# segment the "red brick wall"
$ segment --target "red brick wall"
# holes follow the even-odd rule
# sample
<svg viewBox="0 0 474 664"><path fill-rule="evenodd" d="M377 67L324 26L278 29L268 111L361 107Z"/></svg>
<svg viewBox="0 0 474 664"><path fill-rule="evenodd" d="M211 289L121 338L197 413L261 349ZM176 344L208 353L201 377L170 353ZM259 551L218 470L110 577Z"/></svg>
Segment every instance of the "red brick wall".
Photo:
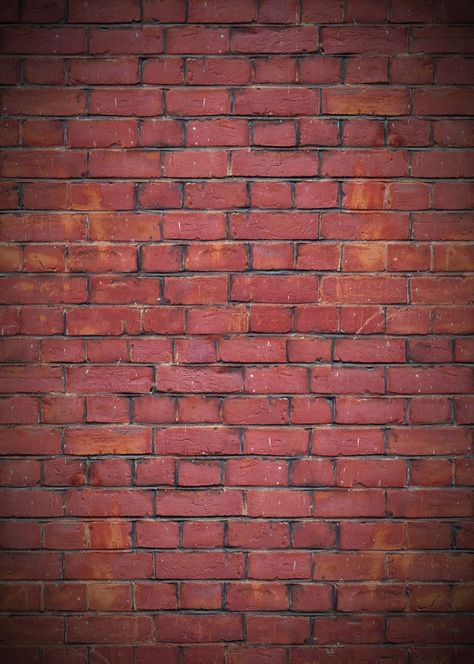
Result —
<svg viewBox="0 0 474 664"><path fill-rule="evenodd" d="M1 464L1 661L10 664L373 664L446 664L471 661L472 626L470 484L472 315L470 311L472 252L471 124L473 67L472 1L458 0L10 0L2 3L2 105L1 220L2 373L0 378Z"/></svg>

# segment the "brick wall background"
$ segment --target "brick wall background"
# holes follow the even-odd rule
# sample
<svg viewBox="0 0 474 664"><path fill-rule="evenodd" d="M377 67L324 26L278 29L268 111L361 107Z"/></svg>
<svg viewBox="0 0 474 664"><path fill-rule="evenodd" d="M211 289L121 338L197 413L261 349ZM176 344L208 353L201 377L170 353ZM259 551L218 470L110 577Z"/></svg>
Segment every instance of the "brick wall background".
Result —
<svg viewBox="0 0 474 664"><path fill-rule="evenodd" d="M1 242L1 433L1 660L8 664L345 664L446 664L472 661L472 525L470 521L471 369L473 316L468 307L473 288L466 274L472 267L472 128L473 35L471 1L421 0L11 0L2 3L1 129Z"/></svg>

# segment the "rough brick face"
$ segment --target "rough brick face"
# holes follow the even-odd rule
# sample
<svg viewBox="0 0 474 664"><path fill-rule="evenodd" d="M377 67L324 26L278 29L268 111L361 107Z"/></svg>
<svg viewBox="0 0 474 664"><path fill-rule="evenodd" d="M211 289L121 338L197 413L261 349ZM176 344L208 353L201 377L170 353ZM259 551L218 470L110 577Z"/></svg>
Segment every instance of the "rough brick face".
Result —
<svg viewBox="0 0 474 664"><path fill-rule="evenodd" d="M463 664L473 661L472 485L473 363L473 154L474 10L470 0L6 0L0 3L0 180L0 506L0 661L15 664Z"/></svg>

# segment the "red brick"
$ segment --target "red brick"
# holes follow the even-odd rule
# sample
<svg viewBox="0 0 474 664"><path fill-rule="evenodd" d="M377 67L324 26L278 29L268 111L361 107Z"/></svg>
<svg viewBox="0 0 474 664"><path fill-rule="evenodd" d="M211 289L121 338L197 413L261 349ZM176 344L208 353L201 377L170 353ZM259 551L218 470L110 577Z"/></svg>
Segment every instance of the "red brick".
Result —
<svg viewBox="0 0 474 664"><path fill-rule="evenodd" d="M303 0L302 7L302 19L307 22L324 23L337 23L342 21L343 17L343 6L341 2L320 2L316 3L312 0Z"/></svg>
<svg viewBox="0 0 474 664"><path fill-rule="evenodd" d="M391 81L395 83L416 84L429 84L433 82L433 61L430 57L422 56L405 55L400 57L394 57L390 59L389 64Z"/></svg>
<svg viewBox="0 0 474 664"><path fill-rule="evenodd" d="M87 452L94 454L137 454L151 452L151 435L150 430L146 428L116 427L84 427L86 428L68 429L67 435L66 446L68 453L79 455L84 454Z"/></svg>
<svg viewBox="0 0 474 664"><path fill-rule="evenodd" d="M333 115L370 115L387 116L394 115L398 116L408 114L409 110L409 101L407 91L402 89L389 89L384 91L383 97L376 91L369 88L355 89L346 90L334 88L334 89L329 88L324 90L323 95L323 111L328 114Z"/></svg>
<svg viewBox="0 0 474 664"><path fill-rule="evenodd" d="M446 147L470 147L470 122L465 120L458 120L454 119L444 120L439 119L433 122L433 134L434 144Z"/></svg>
<svg viewBox="0 0 474 664"><path fill-rule="evenodd" d="M315 491L313 512L315 516L330 517L352 517L356 516L363 517L371 517L383 516L385 513L385 492L378 490L368 490L360 489L356 491L338 489L340 490Z"/></svg>
<svg viewBox="0 0 474 664"><path fill-rule="evenodd" d="M66 70L64 61L49 58L42 60L35 58L28 58L24 60L23 69L23 77L26 82L37 84L62 85L65 83L66 75Z"/></svg>
<svg viewBox="0 0 474 664"><path fill-rule="evenodd" d="M195 177L222 177L226 174L227 166L227 154L223 151L219 151L199 152L187 150L186 152L170 152L165 155L163 167L165 176L170 177L186 178Z"/></svg>
<svg viewBox="0 0 474 664"><path fill-rule="evenodd" d="M227 243L215 243L195 244L187 248L185 263L185 269L192 271L244 271L248 266L248 253L246 245L233 244Z"/></svg>
<svg viewBox="0 0 474 664"><path fill-rule="evenodd" d="M306 642L309 636L309 618L301 616L257 616L252 617L248 622L248 637L251 642L260 643L283 644L294 644Z"/></svg>
<svg viewBox="0 0 474 664"><path fill-rule="evenodd" d="M315 153L307 150L296 152L269 151L260 149L252 151L234 151L231 158L232 175L236 176L277 177L296 177L315 176L317 172L317 161Z"/></svg>
<svg viewBox="0 0 474 664"><path fill-rule="evenodd" d="M178 484L184 486L205 486L221 484L221 465L217 462L204 462L183 461L179 464L178 473Z"/></svg>
<svg viewBox="0 0 474 664"><path fill-rule="evenodd" d="M150 458L137 461L136 468L136 476L135 483L138 485L148 485L163 484L167 485L174 484L174 476L175 464L173 459L163 457L165 458Z"/></svg>
<svg viewBox="0 0 474 664"><path fill-rule="evenodd" d="M209 307L189 308L187 315L187 332L190 334L219 334L242 333L246 332L248 328L248 318L246 308L235 305L231 307Z"/></svg>
<svg viewBox="0 0 474 664"><path fill-rule="evenodd" d="M243 146L249 144L249 129L246 121L240 119L226 118L222 119L197 120L187 123L186 130L186 144L192 146L204 147L223 146Z"/></svg>
<svg viewBox="0 0 474 664"><path fill-rule="evenodd" d="M181 585L181 607L185 609L220 609L222 604L222 584L215 584L187 582Z"/></svg>
<svg viewBox="0 0 474 664"><path fill-rule="evenodd" d="M218 346L218 355L219 359L225 362L250 363L260 362L264 363L279 362L284 362L286 358L286 347L284 339L259 337L241 338L235 337L232 339L224 339L219 341Z"/></svg>
<svg viewBox="0 0 474 664"><path fill-rule="evenodd" d="M433 203L433 207L440 209L468 209L474 206L474 195L472 186L468 183L448 182L438 182L434 184L433 191L434 198Z"/></svg>
<svg viewBox="0 0 474 664"><path fill-rule="evenodd" d="M231 213L229 226L231 239L289 240L296 239L315 239L317 234L317 215L313 213L297 212L256 212Z"/></svg>
<svg viewBox="0 0 474 664"><path fill-rule="evenodd" d="M429 133L430 127L427 121L415 118L389 121L388 125L388 144L393 147L414 146L428 146L430 143Z"/></svg>
<svg viewBox="0 0 474 664"><path fill-rule="evenodd" d="M38 422L38 400L34 397L16 397L14 396L5 398L0 401L0 422L3 424L34 424Z"/></svg>
<svg viewBox="0 0 474 664"><path fill-rule="evenodd" d="M349 276L339 277L328 276L323 278L321 284L321 291L322 299L327 302L333 302L356 303L360 304L369 303L379 303L384 304L405 303L407 299L406 279L402 277L376 277L372 276L360 277L353 277Z"/></svg>
<svg viewBox="0 0 474 664"><path fill-rule="evenodd" d="M445 486L450 485L453 472L452 465L448 459L415 459L410 464L410 484L424 486Z"/></svg>
<svg viewBox="0 0 474 664"><path fill-rule="evenodd" d="M40 483L41 464L36 460L21 460L11 461L4 459L0 465L0 472L1 484L5 487L10 486L14 487L29 486L33 486Z"/></svg>
<svg viewBox="0 0 474 664"><path fill-rule="evenodd" d="M246 582L248 583L229 583L227 590L227 608L232 611L241 610L268 610L272 611L288 609L289 603L287 589L284 584Z"/></svg>
<svg viewBox="0 0 474 664"><path fill-rule="evenodd" d="M253 139L253 144L261 146L294 146L296 142L296 126L294 122L290 121L281 121L277 123L271 122L258 122L253 125L254 132Z"/></svg>
<svg viewBox="0 0 474 664"><path fill-rule="evenodd" d="M276 303L281 302L307 302L312 301L315 297L317 286L317 277L306 275L291 275L287 276L273 275L268 276L264 275L235 275L232 280L232 286L231 299L235 301Z"/></svg>
<svg viewBox="0 0 474 664"><path fill-rule="evenodd" d="M195 579L238 579L243 577L244 565L244 558L242 553L217 553L189 552L169 552L165 553L158 553L156 557L156 578Z"/></svg>
<svg viewBox="0 0 474 664"><path fill-rule="evenodd" d="M5 489L0 492L2 500L0 510L1 516L22 517L48 517L59 516L63 513L62 504L62 495L59 491L31 490L26 491L11 489Z"/></svg>
<svg viewBox="0 0 474 664"><path fill-rule="evenodd" d="M155 0L144 0L143 11L143 17L145 21L172 22L178 23L185 21L186 9L184 0Z"/></svg>
<svg viewBox="0 0 474 664"><path fill-rule="evenodd" d="M69 491L66 497L66 511L69 516L145 516L152 514L152 501L150 492L143 490L114 490L88 489L83 491L77 490L73 490Z"/></svg>
<svg viewBox="0 0 474 664"><path fill-rule="evenodd" d="M67 370L68 385L71 390L82 392L87 394L106 391L111 389L118 392L133 393L147 392L151 389L152 383L152 370L147 367L106 367L108 368L98 367L87 368L79 367L72 367Z"/></svg>
<svg viewBox="0 0 474 664"><path fill-rule="evenodd" d="M283 208L288 207L291 203L292 192L290 183L285 183L279 182L277 186L273 183L269 182L251 182L250 193L251 205L256 208L260 207L265 208ZM292 248L287 245L289 251Z"/></svg>
<svg viewBox="0 0 474 664"><path fill-rule="evenodd" d="M356 612L357 611L399 611L405 609L406 601L405 587L401 585L389 584L380 585L378 584L359 584L355 585L345 584L338 587L338 609L342 611Z"/></svg>
<svg viewBox="0 0 474 664"><path fill-rule="evenodd" d="M408 160L407 153L403 151L392 152L384 150L373 151L365 150L361 150L349 152L345 151L331 151L327 150L322 156L321 174L324 176L335 177L398 177L408 175ZM424 175L421 171L417 172L417 176Z"/></svg>
<svg viewBox="0 0 474 664"><path fill-rule="evenodd" d="M235 454L240 452L240 443L238 430L231 430L220 427L173 427L175 428L161 429L156 432L155 443L157 452L161 454L195 455L208 454Z"/></svg>
<svg viewBox="0 0 474 664"><path fill-rule="evenodd" d="M183 525L183 543L186 548L205 548L222 547L224 543L224 525L222 522L210 521L201 521L197 522L185 522ZM220 601L218 607L201 607L203 608L220 608ZM218 594L220 599L221 593Z"/></svg>
<svg viewBox="0 0 474 664"><path fill-rule="evenodd" d="M32 363L39 360L40 354L39 344L33 340L29 340L19 337L0 340L0 355L2 362L8 363L12 362L21 363L27 362ZM26 308L20 313L24 314Z"/></svg>
<svg viewBox="0 0 474 664"><path fill-rule="evenodd" d="M254 21L255 15L255 5L254 0L244 0L236 5L229 6L226 0L211 0L204 5L197 0L189 0L188 19L191 23L241 23Z"/></svg>
<svg viewBox="0 0 474 664"><path fill-rule="evenodd" d="M156 509L158 514L168 516L180 515L185 516L221 516L230 515L238 516L242 514L242 496L240 491L228 490L224 491L216 490L211 490L207 491L203 490L191 493L187 491L166 490L157 493L157 502Z"/></svg>
<svg viewBox="0 0 474 664"><path fill-rule="evenodd" d="M470 498L469 493L459 490L455 492L451 491L439 491L426 489L421 489L414 493L394 490L388 492L387 499L387 512L391 515L395 516L414 517L427 517L466 516L470 513Z"/></svg>
<svg viewBox="0 0 474 664"><path fill-rule="evenodd" d="M338 188L336 183L328 181L319 181L315 182L301 182L296 184L295 192L296 198L296 207L301 208L323 208L336 207L338 194L337 193Z"/></svg>
<svg viewBox="0 0 474 664"><path fill-rule="evenodd" d="M459 54L472 52L472 45L469 38L469 30L464 26L427 25L413 28L411 50L415 52L434 53L438 54L455 52Z"/></svg>
<svg viewBox="0 0 474 664"><path fill-rule="evenodd" d="M206 59L198 58L190 58L186 60L186 83L194 85L240 85L249 83L251 76L251 69L250 62L246 60L238 58L211 58Z"/></svg>
<svg viewBox="0 0 474 664"><path fill-rule="evenodd" d="M294 264L294 248L287 243L274 243L254 243L252 246L252 263L254 268L260 270L292 269Z"/></svg>
<svg viewBox="0 0 474 664"><path fill-rule="evenodd" d="M263 367L247 368L245 371L245 389L251 393L269 394L274 393L278 394L291 393L305 393L308 389L308 374L306 368L295 366L271 366L269 367Z"/></svg>
<svg viewBox="0 0 474 664"><path fill-rule="evenodd" d="M17 426L13 429L3 427L0 431L0 448L3 454L16 455L30 455L34 450L35 454L54 455L60 453L61 441L60 433L58 429L47 427L30 428ZM6 373L7 369L4 367L2 373Z"/></svg>
<svg viewBox="0 0 474 664"><path fill-rule="evenodd" d="M43 466L44 478L43 483L48 486L79 486L85 484L87 480L87 470L86 465L83 461L78 459L59 458L57 459L49 459L44 461Z"/></svg>
<svg viewBox="0 0 474 664"><path fill-rule="evenodd" d="M322 29L321 44L325 53L377 53L386 54L403 52L407 46L407 36L405 28L395 27L386 28L381 26L372 27L372 26L342 26L338 27L328 27Z"/></svg>
<svg viewBox="0 0 474 664"><path fill-rule="evenodd" d="M216 351L215 342L211 339L189 338L191 339L179 339L175 341L174 355L177 362L182 364L201 362L211 362L215 361L217 356Z"/></svg>
<svg viewBox="0 0 474 664"><path fill-rule="evenodd" d="M217 209L225 209L235 207L241 207L245 206L246 198L246 190L244 182L227 182L215 181L217 182L193 183L187 183L185 189L185 207L193 209L206 209L210 207Z"/></svg>
<svg viewBox="0 0 474 664"><path fill-rule="evenodd" d="M228 424L285 424L288 420L288 400L283 398L269 398L265 397L243 398L238 398L228 397L223 402L223 420Z"/></svg>
<svg viewBox="0 0 474 664"><path fill-rule="evenodd" d="M292 590L292 609L302 611L327 611L331 609L332 605L332 590L331 586L320 584L307 584L301 583L294 586Z"/></svg>
<svg viewBox="0 0 474 664"><path fill-rule="evenodd" d="M171 615L164 614L156 617L156 629L161 636L161 640L165 642L187 642L191 637L194 642L220 641L224 639L227 641L240 641L243 633L242 620L239 615Z"/></svg>
<svg viewBox="0 0 474 664"><path fill-rule="evenodd" d="M320 360L329 360L331 353L329 340L324 338L307 336L307 337L299 336L288 339L287 345L288 357L290 361L312 362Z"/></svg>
<svg viewBox="0 0 474 664"><path fill-rule="evenodd" d="M17 644L21 641L22 644L40 644L47 640L48 645L59 644L63 642L64 618L52 616L15 616L9 618L5 616L0 620L0 633L2 638L2 642L6 644Z"/></svg>
<svg viewBox="0 0 474 664"><path fill-rule="evenodd" d="M299 306L296 308L295 325L296 332L311 333L317 333L336 332L338 328L338 324L339 316L337 308L333 306L322 306L310 304L306 306Z"/></svg>
<svg viewBox="0 0 474 664"><path fill-rule="evenodd" d="M123 307L119 308L110 308L104 307L98 308L92 307L87 309L76 309L68 311L66 316L68 333L73 336L105 334L106 335L120 335L125 332L131 334L138 334L140 327L140 322L139 313L136 309ZM99 313L104 317L99 319Z"/></svg>
<svg viewBox="0 0 474 664"><path fill-rule="evenodd" d="M300 139L301 145L309 145L334 146L338 144L338 127L336 122L332 120L315 118L302 118L299 123L300 131Z"/></svg>
<svg viewBox="0 0 474 664"><path fill-rule="evenodd" d="M40 611L40 585L14 584L4 584L3 596L0 605L3 611Z"/></svg>
<svg viewBox="0 0 474 664"><path fill-rule="evenodd" d="M235 28L232 33L231 38L231 51L241 53L283 53L314 52L317 47L317 33L314 26L297 26L293 27L262 27L258 29L252 28Z"/></svg>
<svg viewBox="0 0 474 664"><path fill-rule="evenodd" d="M281 552L277 551L263 552L250 552L248 556L249 562L249 570L248 575L249 579L262 579L267 580L290 579L309 579L311 571L311 558L310 554L302 552Z"/></svg>
<svg viewBox="0 0 474 664"><path fill-rule="evenodd" d="M244 451L251 454L268 455L274 455L281 456L285 451L292 454L301 455L308 453L308 432L303 429L293 428L267 428L249 429L245 432L244 447Z"/></svg>
<svg viewBox="0 0 474 664"><path fill-rule="evenodd" d="M463 392L467 392L471 389L472 377L471 372L465 367L446 366L437 368L423 367L411 367L389 368L388 373L388 391L403 394L411 394L424 393L429 394Z"/></svg>
<svg viewBox="0 0 474 664"><path fill-rule="evenodd" d="M265 333L278 332L289 332L292 328L292 309L289 307L284 307L280 305L261 305L255 304L250 307L249 322L249 327L252 332L261 332Z"/></svg>
<svg viewBox="0 0 474 664"><path fill-rule="evenodd" d="M230 108L230 99L228 91L218 88L214 89L206 88L201 89L195 87L191 88L174 88L166 92L166 108L168 113L173 116L198 116L203 115L207 116L228 114Z"/></svg>
<svg viewBox="0 0 474 664"><path fill-rule="evenodd" d="M270 115L281 116L304 115L312 115L316 113L317 108L319 101L319 95L318 91L307 88L299 88L297 94L292 90L277 88L243 88L236 91L234 103L234 113L238 115Z"/></svg>
<svg viewBox="0 0 474 664"><path fill-rule="evenodd" d="M322 459L298 459L292 464L291 479L291 484L299 486L307 486L330 485L334 485L334 476L333 465L328 460Z"/></svg>
<svg viewBox="0 0 474 664"><path fill-rule="evenodd" d="M142 547L149 548L154 548L159 545L162 548L177 548L179 541L179 526L177 522L169 521L156 521L140 520L137 524L137 544ZM158 481L160 479L155 476Z"/></svg>
<svg viewBox="0 0 474 664"><path fill-rule="evenodd" d="M91 112L96 115L139 116L151 116L160 115L162 110L161 98L154 90L146 88L134 91L133 98L130 94L128 88L117 88L111 89L96 89L92 90L90 103L91 107Z"/></svg>
<svg viewBox="0 0 474 664"><path fill-rule="evenodd" d="M135 599L138 610L150 610L177 609L177 600L176 585L171 583L149 582L151 583L142 582L135 584Z"/></svg>
<svg viewBox="0 0 474 664"><path fill-rule="evenodd" d="M329 456L363 455L370 454L382 454L384 449L383 438L383 432L381 429L333 428L321 429L313 431L312 451L318 455Z"/></svg>
<svg viewBox="0 0 474 664"><path fill-rule="evenodd" d="M179 146L183 144L183 131L181 122L176 120L166 119L158 119L146 118L142 122L139 140L140 145L149 147L168 146Z"/></svg>
<svg viewBox="0 0 474 664"><path fill-rule="evenodd" d="M336 83L340 80L341 72L341 61L339 58L323 56L308 56L303 59L300 59L298 63L299 67L299 78L302 83L311 84ZM306 122L304 119L302 123ZM311 119L309 122L313 122Z"/></svg>
<svg viewBox="0 0 474 664"><path fill-rule="evenodd" d="M440 150L433 152L412 152L412 177L428 177L435 171L438 178L455 178L472 177L472 154L468 152L451 152Z"/></svg>
<svg viewBox="0 0 474 664"><path fill-rule="evenodd" d="M362 552L336 553L318 553L314 554L314 572L313 576L315 580L362 580L366 581L383 579L385 575L384 566L385 556L382 552Z"/></svg>
<svg viewBox="0 0 474 664"><path fill-rule="evenodd" d="M40 54L46 55L53 54L63 54L68 55L86 53L86 33L84 28L66 27L54 28L38 26L24 27L21 24L13 27L8 27L4 29L4 40L3 53Z"/></svg>
<svg viewBox="0 0 474 664"><path fill-rule="evenodd" d="M223 214L219 212L193 213L170 212L165 215L163 223L163 237L166 239L188 239L211 240L220 239L225 237L224 222L224 218Z"/></svg>
<svg viewBox="0 0 474 664"><path fill-rule="evenodd" d="M123 639L132 640L137 643L149 641L153 630L152 619L148 616L127 615L119 616L74 616L69 619L68 624L69 628L68 635L68 641L72 643L88 643L92 641L100 643L121 643Z"/></svg>
<svg viewBox="0 0 474 664"><path fill-rule="evenodd" d="M106 59L96 58L93 60L73 60L70 62L69 79L70 83L77 84L88 84L97 85L108 84L112 85L119 84L134 84L138 83L138 58L122 58Z"/></svg>
<svg viewBox="0 0 474 664"><path fill-rule="evenodd" d="M321 239L366 240L397 240L408 239L408 216L403 213L381 213L365 212L353 213L326 212L322 214L321 227Z"/></svg>
<svg viewBox="0 0 474 664"><path fill-rule="evenodd" d="M304 521L293 524L292 535L293 533L293 543L296 548L329 548L333 546L336 538L336 534L334 526L326 522L310 521ZM294 601L298 595L293 595ZM295 592L296 587L292 588ZM307 595L310 593L303 593Z"/></svg>
<svg viewBox="0 0 474 664"><path fill-rule="evenodd" d="M68 16L69 22L74 23L119 23L139 20L139 4L137 0L119 0L112 9L105 0L100 0L91 5L87 0L72 0Z"/></svg>
<svg viewBox="0 0 474 664"><path fill-rule="evenodd" d="M345 643L377 643L383 640L384 628L384 620L382 616L367 616L353 617L338 616L334 617L321 617L315 626L315 638L318 643L332 643L337 639L343 639Z"/></svg>
<svg viewBox="0 0 474 664"><path fill-rule="evenodd" d="M342 307L341 316L340 328L342 332L357 334L371 334L376 332L385 331L385 321L382 307L362 307Z"/></svg>
<svg viewBox="0 0 474 664"><path fill-rule="evenodd" d="M220 422L222 418L220 412L220 399L217 397L209 397L197 395L198 396L186 396L178 398L177 409L177 419L179 422L198 423L215 423Z"/></svg>
<svg viewBox="0 0 474 664"><path fill-rule="evenodd" d="M416 424L443 423L449 421L451 414L451 407L448 398L426 397L419 397L410 400L409 407L409 419L411 423Z"/></svg>
<svg viewBox="0 0 474 664"><path fill-rule="evenodd" d="M219 54L228 52L229 48L229 32L227 28L212 28L197 26L181 26L168 28L167 33L167 52L174 54Z"/></svg>
<svg viewBox="0 0 474 664"><path fill-rule="evenodd" d="M287 83L297 83L297 61L295 57L281 56L270 56L266 57L261 57L255 60L254 82L259 83L272 83L276 84Z"/></svg>
<svg viewBox="0 0 474 664"><path fill-rule="evenodd" d="M347 83L384 83L388 82L388 58L380 56L357 56L347 60L346 66L345 79Z"/></svg>
<svg viewBox="0 0 474 664"><path fill-rule="evenodd" d="M391 454L402 455L423 455L466 454L470 444L469 431L458 428L431 428L429 429L412 427L406 430L393 428L388 434L388 450Z"/></svg>
<svg viewBox="0 0 474 664"><path fill-rule="evenodd" d="M375 243L370 245L362 244L348 244L344 246L342 260L342 265L343 271L352 272L367 272L384 271L386 268L387 256L387 246Z"/></svg>
<svg viewBox="0 0 474 664"><path fill-rule="evenodd" d="M16 209L18 202L18 186L15 184L6 182L0 184L0 204L2 207L2 209Z"/></svg>
<svg viewBox="0 0 474 664"><path fill-rule="evenodd" d="M247 508L250 516L263 517L275 517L284 518L309 516L311 509L309 492L279 489L278 491L247 491Z"/></svg>

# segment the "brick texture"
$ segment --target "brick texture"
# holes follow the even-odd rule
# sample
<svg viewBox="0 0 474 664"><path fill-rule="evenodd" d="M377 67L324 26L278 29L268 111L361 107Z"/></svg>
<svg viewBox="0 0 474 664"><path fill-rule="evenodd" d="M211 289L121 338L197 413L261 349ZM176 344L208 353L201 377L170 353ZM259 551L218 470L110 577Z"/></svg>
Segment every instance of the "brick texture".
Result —
<svg viewBox="0 0 474 664"><path fill-rule="evenodd" d="M473 124L474 4L467 0L6 0L1 6L0 219L0 395L0 659L7 664L458 664L473 662L473 612L472 439L473 280Z"/></svg>

